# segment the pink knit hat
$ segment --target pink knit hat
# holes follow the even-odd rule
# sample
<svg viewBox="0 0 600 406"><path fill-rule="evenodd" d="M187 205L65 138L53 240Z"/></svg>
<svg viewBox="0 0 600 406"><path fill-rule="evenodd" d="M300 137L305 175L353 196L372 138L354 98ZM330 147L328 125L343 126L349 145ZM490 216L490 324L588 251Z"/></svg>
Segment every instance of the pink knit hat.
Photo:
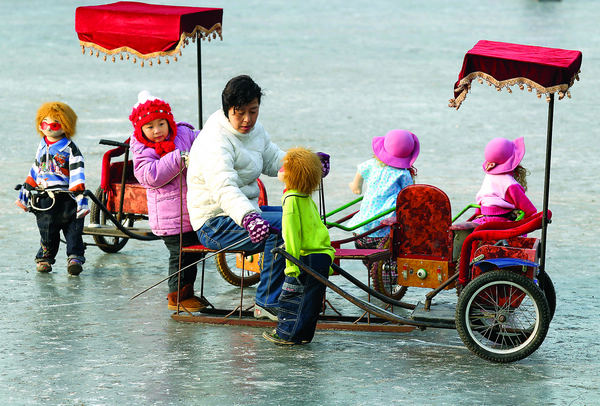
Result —
<svg viewBox="0 0 600 406"><path fill-rule="evenodd" d="M393 167L409 169L416 160L420 150L420 146L418 138L412 133L406 130L395 129L388 132L385 136L379 137L374 137L372 141L372 148L375 155L379 160L388 165Z"/></svg>
<svg viewBox="0 0 600 406"><path fill-rule="evenodd" d="M482 166L485 172L491 174L499 174L512 172L520 163L525 153L524 138L521 137L511 141L505 138L498 137L491 140L486 146L484 152L485 161ZM489 163L493 163L496 165L492 168L486 169Z"/></svg>

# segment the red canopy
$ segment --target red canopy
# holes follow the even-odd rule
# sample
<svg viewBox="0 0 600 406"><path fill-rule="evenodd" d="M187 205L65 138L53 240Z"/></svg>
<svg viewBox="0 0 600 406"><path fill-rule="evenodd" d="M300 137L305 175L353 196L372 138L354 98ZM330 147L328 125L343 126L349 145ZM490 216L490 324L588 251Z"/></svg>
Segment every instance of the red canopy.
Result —
<svg viewBox="0 0 600 406"><path fill-rule="evenodd" d="M511 93L510 86L517 84L522 90L526 84L530 92L535 87L539 98L544 93L549 99L549 95L558 92L560 100L566 95L570 97L569 89L573 84L575 79L579 79L578 75L582 61L582 53L578 51L515 44L500 42L480 40L464 57L463 65L457 81L454 87L454 98L449 100L449 106L458 109L470 89L472 80L477 78L481 83L485 80L499 91L504 87Z"/></svg>
<svg viewBox="0 0 600 406"><path fill-rule="evenodd" d="M97 57L101 52L107 55L113 55L112 59L115 60L115 54L119 54L122 60L124 53L129 60L129 53L144 59L172 56L176 54L181 55L181 48L185 46L188 37L205 39L221 37L221 27L223 11L221 8L207 8L160 5L123 1L104 5L79 7L76 10L75 28L84 53L86 48L95 48ZM90 55L95 52L90 49Z"/></svg>

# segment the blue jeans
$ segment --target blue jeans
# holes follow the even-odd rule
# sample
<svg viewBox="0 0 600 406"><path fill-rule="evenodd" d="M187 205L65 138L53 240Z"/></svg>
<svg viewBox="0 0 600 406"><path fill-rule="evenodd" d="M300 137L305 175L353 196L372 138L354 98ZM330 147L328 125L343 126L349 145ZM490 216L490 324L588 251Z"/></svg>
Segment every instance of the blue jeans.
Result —
<svg viewBox="0 0 600 406"><path fill-rule="evenodd" d="M286 276L279 302L277 334L282 339L299 343L312 341L315 331L318 318L322 308L326 286L301 269L301 273L298 278ZM326 254L313 254L306 256L301 256L300 261L324 277L328 279L331 262L331 257Z"/></svg>
<svg viewBox="0 0 600 406"><path fill-rule="evenodd" d="M84 218L76 219L76 201L66 193L58 193L54 196L56 200L53 205L53 199L47 196L42 197L36 202L36 206L42 209L47 208L51 209L44 211L34 211L37 221L38 228L41 236L40 247L35 259L36 262L47 262L50 264L55 264L55 257L59 249L60 241L60 232L62 229L66 242L66 253L69 259L74 258L79 259L83 264L85 260L84 254L85 248L82 237L84 222Z"/></svg>
<svg viewBox="0 0 600 406"><path fill-rule="evenodd" d="M231 248L240 249L253 253L264 252L263 261L263 267L260 274L260 281L257 287L255 302L259 306L276 310L284 279L285 259L279 255L275 256L270 252L273 248L283 243L281 233L271 234L266 240L259 243L252 243L249 238ZM219 250L229 246L249 236L248 232L243 228L239 226L228 216L218 216L208 220L197 232L200 243L210 249ZM271 226L281 230L282 219L282 212L280 207L265 206L261 208L263 210L261 217L268 222Z"/></svg>

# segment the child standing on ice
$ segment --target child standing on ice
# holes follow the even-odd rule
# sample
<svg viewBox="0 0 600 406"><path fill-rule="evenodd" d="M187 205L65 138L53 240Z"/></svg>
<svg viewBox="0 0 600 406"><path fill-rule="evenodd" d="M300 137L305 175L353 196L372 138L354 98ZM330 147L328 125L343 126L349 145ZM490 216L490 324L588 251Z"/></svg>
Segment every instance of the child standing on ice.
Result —
<svg viewBox="0 0 600 406"><path fill-rule="evenodd" d="M77 275L82 272L82 266L85 261L84 253L85 249L82 236L85 215L89 213L87 198L82 194L85 189L84 160L80 151L72 140L76 130L77 115L67 104L60 102L43 103L36 113L36 128L42 139L39 144L34 161L27 178L21 188L16 204L25 211L32 211L36 216L37 223L41 237L40 248L35 258L36 270L43 273L51 272L60 243L60 231L62 230L66 241L67 271L70 275Z"/></svg>
<svg viewBox="0 0 600 406"><path fill-rule="evenodd" d="M169 292L167 296L169 310L177 310L177 299L181 306L191 312L197 312L206 306L203 300L194 295L194 285L198 268L193 264L202 258L201 254L187 253L181 257L181 268L187 268L180 273L180 281L177 274L180 263L180 231L183 246L198 245L198 239L190 223L186 200L187 189L186 178L186 157L198 133L191 125L183 122L175 123L170 105L164 101L151 95L148 91L143 91L138 94L138 101L134 106L129 118L134 128L134 133L130 140L130 147L133 154L134 174L137 179L147 190L148 217L152 232L163 240L169 252Z"/></svg>
<svg viewBox="0 0 600 406"><path fill-rule="evenodd" d="M484 152L485 160L483 164L485 175L482 185L476 196L476 202L481 208L476 210L474 222L481 224L492 221L512 221L516 219L518 210L522 210L526 217L535 214L537 210L525 193L527 189L526 176L527 170L519 164L525 155L524 137L520 137L513 141L499 137L491 140L486 146Z"/></svg>
<svg viewBox="0 0 600 406"><path fill-rule="evenodd" d="M353 180L349 185L352 192L356 194L362 194L364 181L367 187L359 211L349 222L349 226L354 226L371 218L382 211L395 207L398 193L407 186L413 184L416 171L413 165L417 158L420 150L419 140L414 134L406 130L390 130L385 136L373 137L372 146L374 157L358 165L358 169ZM377 248L389 235L389 227L385 227L355 241L356 248ZM378 226L384 218L393 216L394 212L368 223L356 229L354 235L362 234Z"/></svg>
<svg viewBox="0 0 600 406"><path fill-rule="evenodd" d="M327 170L318 155L304 148L292 148L284 155L282 168L278 176L285 184L286 191L282 198L282 233L286 251L301 262L314 270L324 277L328 278L335 251L331 246L329 233L321 219L316 205L310 196L318 187ZM326 286L290 261L286 259L285 278L279 299L278 324L275 330L263 333L264 338L279 345L308 344L313 338L319 314L321 310Z"/></svg>

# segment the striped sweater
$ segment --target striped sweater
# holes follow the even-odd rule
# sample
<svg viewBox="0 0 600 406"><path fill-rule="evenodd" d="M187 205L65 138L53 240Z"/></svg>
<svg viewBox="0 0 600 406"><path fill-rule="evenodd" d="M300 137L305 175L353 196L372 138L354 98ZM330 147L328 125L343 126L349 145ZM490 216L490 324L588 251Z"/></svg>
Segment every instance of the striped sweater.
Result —
<svg viewBox="0 0 600 406"><path fill-rule="evenodd" d="M85 191L84 158L77 146L67 138L65 137L54 143L48 145L45 138L41 140L36 153L35 159L25 183L34 188L39 187L45 189L60 189L78 193Z"/></svg>

